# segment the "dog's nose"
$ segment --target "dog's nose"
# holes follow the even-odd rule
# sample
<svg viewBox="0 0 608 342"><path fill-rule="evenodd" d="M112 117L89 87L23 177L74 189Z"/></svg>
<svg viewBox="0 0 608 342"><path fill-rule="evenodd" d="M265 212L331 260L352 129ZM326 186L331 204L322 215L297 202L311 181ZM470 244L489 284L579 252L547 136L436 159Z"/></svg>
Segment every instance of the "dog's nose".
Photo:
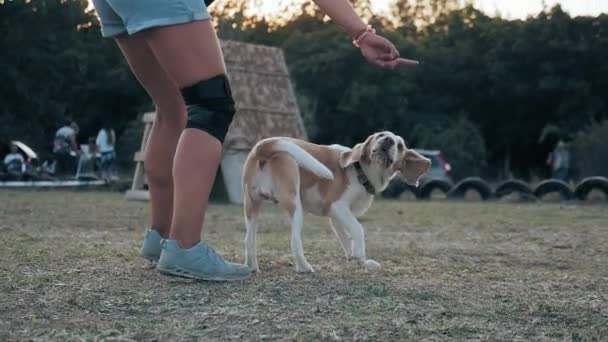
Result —
<svg viewBox="0 0 608 342"><path fill-rule="evenodd" d="M388 137L382 141L382 145L381 145L383 149L387 150L394 145L394 140Z"/></svg>

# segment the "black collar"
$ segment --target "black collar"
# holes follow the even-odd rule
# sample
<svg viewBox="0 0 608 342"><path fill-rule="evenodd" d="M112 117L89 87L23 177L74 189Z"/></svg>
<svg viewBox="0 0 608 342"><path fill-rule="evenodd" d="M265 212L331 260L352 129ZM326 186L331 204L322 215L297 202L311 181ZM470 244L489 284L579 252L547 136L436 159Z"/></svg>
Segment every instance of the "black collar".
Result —
<svg viewBox="0 0 608 342"><path fill-rule="evenodd" d="M355 162L354 165L357 172L357 177L359 181L364 187L369 194L374 195L376 191L374 186L373 186L368 178L365 174L359 162Z"/></svg>

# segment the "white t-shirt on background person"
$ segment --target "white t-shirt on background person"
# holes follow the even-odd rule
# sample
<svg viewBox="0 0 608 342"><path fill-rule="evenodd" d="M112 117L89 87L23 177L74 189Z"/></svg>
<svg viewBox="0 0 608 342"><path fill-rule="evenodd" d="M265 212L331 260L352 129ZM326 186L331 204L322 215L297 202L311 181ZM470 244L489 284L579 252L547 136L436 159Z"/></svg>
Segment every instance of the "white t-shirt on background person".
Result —
<svg viewBox="0 0 608 342"><path fill-rule="evenodd" d="M18 160L22 163L26 162L25 161L23 157L20 153L10 153L6 155L4 159L4 165L7 165L11 163L16 160Z"/></svg>
<svg viewBox="0 0 608 342"><path fill-rule="evenodd" d="M105 129L101 129L98 133L96 140L96 144L99 148L99 152L102 153L113 152L114 150L114 145L108 143L109 137L108 133L110 133Z"/></svg>

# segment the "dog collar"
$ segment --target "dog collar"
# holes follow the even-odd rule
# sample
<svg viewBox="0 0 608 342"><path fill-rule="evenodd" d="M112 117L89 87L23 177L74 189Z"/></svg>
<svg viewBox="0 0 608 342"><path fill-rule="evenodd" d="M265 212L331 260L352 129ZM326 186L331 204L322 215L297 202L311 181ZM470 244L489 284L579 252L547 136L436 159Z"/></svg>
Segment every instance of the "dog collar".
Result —
<svg viewBox="0 0 608 342"><path fill-rule="evenodd" d="M374 186L373 186L368 178L365 174L359 162L355 162L354 165L357 172L357 177L359 181L364 187L369 194L374 195L376 191Z"/></svg>

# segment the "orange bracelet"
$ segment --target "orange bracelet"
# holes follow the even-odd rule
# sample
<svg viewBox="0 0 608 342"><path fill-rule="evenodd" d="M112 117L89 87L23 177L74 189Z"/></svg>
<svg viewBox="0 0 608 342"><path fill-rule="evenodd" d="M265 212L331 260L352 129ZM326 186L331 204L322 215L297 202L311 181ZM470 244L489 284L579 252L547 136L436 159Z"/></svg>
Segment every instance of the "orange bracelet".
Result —
<svg viewBox="0 0 608 342"><path fill-rule="evenodd" d="M352 44L358 48L360 47L360 43L365 36L371 32L371 33L375 34L376 32L376 30L369 25L367 25L367 27L357 38L353 40Z"/></svg>

